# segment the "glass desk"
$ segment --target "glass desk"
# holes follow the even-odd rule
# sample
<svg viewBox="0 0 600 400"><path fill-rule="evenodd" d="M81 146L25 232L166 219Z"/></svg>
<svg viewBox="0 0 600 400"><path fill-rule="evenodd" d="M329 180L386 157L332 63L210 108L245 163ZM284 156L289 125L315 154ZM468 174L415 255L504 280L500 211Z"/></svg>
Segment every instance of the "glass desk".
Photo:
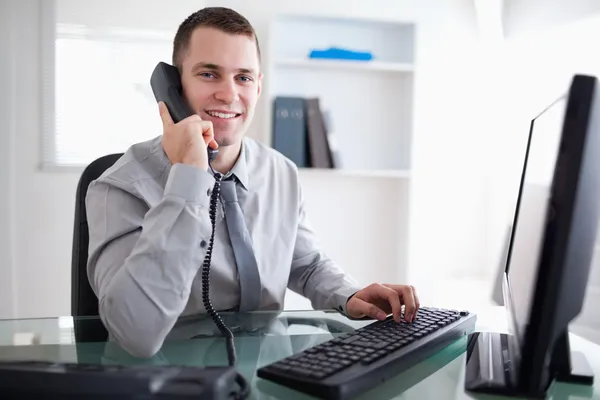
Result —
<svg viewBox="0 0 600 400"><path fill-rule="evenodd" d="M202 366L227 364L225 342L209 317L181 318L157 355L149 359L133 358L115 343L98 337L103 328L99 319L84 317L79 318L65 317L36 319L0 320L0 360L39 360L88 363L151 364L161 365L170 364ZM234 333L238 360L238 369L248 380L252 388L251 399L308 399L312 397L256 377L255 371L262 366L373 322L350 320L335 311L312 311L257 312L246 314L224 313L219 314ZM437 354L360 397L366 399L491 399L494 397L467 393L463 389L466 337L455 342ZM590 387L556 383L552 388L549 399L600 399L600 384ZM600 379L600 346L572 334L572 350L583 351L596 375L596 380ZM501 306L478 314L477 330L505 331Z"/></svg>

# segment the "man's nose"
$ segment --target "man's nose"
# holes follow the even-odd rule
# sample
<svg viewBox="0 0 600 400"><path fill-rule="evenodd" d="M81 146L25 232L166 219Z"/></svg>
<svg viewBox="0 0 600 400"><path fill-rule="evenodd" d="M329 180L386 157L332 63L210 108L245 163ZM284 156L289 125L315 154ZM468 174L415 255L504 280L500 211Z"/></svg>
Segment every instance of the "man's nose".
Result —
<svg viewBox="0 0 600 400"><path fill-rule="evenodd" d="M231 104L235 102L239 99L236 84L233 80L223 80L220 84L215 96L217 99L227 104Z"/></svg>

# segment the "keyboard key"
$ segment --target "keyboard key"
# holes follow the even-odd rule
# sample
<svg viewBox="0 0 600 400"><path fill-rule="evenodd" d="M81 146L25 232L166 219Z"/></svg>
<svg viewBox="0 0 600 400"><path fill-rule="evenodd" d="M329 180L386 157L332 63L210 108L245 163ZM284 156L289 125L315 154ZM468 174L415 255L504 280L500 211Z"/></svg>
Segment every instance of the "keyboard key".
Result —
<svg viewBox="0 0 600 400"><path fill-rule="evenodd" d="M342 342L346 344L350 344L357 340L361 339L362 338L358 335L354 336L352 336L342 341Z"/></svg>

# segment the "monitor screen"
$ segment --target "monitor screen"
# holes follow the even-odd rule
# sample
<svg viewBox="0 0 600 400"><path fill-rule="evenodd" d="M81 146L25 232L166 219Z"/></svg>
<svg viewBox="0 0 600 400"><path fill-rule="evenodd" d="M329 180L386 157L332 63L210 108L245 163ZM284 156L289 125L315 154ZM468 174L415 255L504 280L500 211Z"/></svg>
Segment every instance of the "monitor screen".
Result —
<svg viewBox="0 0 600 400"><path fill-rule="evenodd" d="M519 195L518 213L514 225L512 236L512 246L507 271L512 307L515 334L521 346L527 323L530 316L538 271L538 263L540 258L544 236L546 220L551 193L551 189L561 136L566 103L566 98L561 98L555 102L543 112L532 122L530 142L524 173L521 191Z"/></svg>

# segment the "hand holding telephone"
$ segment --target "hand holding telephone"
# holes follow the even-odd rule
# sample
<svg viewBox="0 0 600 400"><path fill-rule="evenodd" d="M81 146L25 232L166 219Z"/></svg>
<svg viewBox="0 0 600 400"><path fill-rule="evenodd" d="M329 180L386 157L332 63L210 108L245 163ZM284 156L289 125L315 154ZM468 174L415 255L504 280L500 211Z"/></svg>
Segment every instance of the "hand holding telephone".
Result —
<svg viewBox="0 0 600 400"><path fill-rule="evenodd" d="M201 119L189 106L183 95L181 77L176 67L160 61L153 71L150 82L156 101L165 103L166 109L161 106L160 112L164 127L164 149L172 163L181 162L198 166L204 169L208 169L209 165L215 158L218 152L212 128L212 123ZM198 147L207 148L207 160L199 151ZM183 146L184 143L192 143L192 146Z"/></svg>
<svg viewBox="0 0 600 400"><path fill-rule="evenodd" d="M212 123L208 121L203 121L189 106L183 95L180 75L177 69L173 66L160 61L151 75L151 86L157 102L163 102L166 107L161 106L161 117L164 125L163 146L171 162L180 162L199 166L204 169L210 168L215 178L215 184L211 194L209 213L212 227L212 231L202 268L202 297L204 307L227 340L227 345L229 364L233 366L236 362L236 353L233 340L233 335L213 307L209 297L210 285L210 270L212 250L214 241L217 203L220 195L220 187L222 175L212 170L210 164L217 155L218 150L210 146L216 146L212 129Z"/></svg>

